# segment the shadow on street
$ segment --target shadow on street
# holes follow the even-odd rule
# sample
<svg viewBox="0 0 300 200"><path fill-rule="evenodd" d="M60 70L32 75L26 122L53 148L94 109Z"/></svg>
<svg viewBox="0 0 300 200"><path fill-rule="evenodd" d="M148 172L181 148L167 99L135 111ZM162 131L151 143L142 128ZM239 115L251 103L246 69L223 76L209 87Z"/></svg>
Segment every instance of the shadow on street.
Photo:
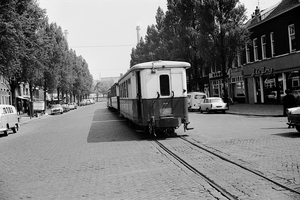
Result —
<svg viewBox="0 0 300 200"><path fill-rule="evenodd" d="M90 143L113 142L146 140L147 138L143 132L142 131L138 131L129 125L129 123L123 118L118 117L116 112L112 112L106 108L104 109L99 109L95 111L92 124L88 135L87 142Z"/></svg>
<svg viewBox="0 0 300 200"><path fill-rule="evenodd" d="M300 133L299 133L295 130L292 129L291 131L293 132L287 132L283 133L273 134L274 135L283 137L294 138L300 138Z"/></svg>

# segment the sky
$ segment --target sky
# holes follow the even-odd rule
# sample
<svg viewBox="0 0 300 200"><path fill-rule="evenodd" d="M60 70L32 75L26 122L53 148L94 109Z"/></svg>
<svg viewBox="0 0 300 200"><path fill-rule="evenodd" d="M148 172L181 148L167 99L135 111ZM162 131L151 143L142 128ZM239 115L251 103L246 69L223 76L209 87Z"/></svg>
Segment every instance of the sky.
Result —
<svg viewBox="0 0 300 200"><path fill-rule="evenodd" d="M88 64L90 73L93 75L94 80L99 80L105 77L117 77L126 72L130 66L130 56L132 48L136 47L137 41L137 32L136 27L140 25L140 36L144 38L148 25L156 24L155 17L158 7L162 8L165 13L167 10L167 0L38 0L40 8L45 9L50 23L54 22L64 30L68 31L67 38L69 48L75 50L77 56L82 56ZM245 6L247 10L246 14L249 18L256 8L259 4L260 9L265 9L279 2L281 0L240 0Z"/></svg>

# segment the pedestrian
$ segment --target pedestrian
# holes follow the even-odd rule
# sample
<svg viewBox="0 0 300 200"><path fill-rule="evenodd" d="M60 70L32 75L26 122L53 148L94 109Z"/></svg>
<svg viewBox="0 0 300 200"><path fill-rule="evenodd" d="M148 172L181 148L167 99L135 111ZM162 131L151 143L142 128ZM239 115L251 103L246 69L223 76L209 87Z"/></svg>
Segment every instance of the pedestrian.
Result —
<svg viewBox="0 0 300 200"><path fill-rule="evenodd" d="M294 96L288 88L287 90L285 90L286 95L283 98L283 115L286 116L287 116L287 110L288 108L297 107L297 103L295 98Z"/></svg>

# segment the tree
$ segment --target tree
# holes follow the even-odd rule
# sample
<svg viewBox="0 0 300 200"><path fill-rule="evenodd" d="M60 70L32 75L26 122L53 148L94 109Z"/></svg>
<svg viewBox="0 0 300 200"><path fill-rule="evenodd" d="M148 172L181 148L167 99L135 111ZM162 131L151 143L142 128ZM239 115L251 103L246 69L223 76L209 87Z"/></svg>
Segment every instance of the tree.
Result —
<svg viewBox="0 0 300 200"><path fill-rule="evenodd" d="M102 94L104 98L105 95L107 95L109 89L113 84L114 83L112 79L111 81L99 81L94 88L94 89L96 92L97 96L99 95L97 94Z"/></svg>
<svg viewBox="0 0 300 200"><path fill-rule="evenodd" d="M249 34L247 30L244 25L244 23L247 18L245 14L246 9L243 4L239 4L239 0L221 0L217 1L209 0L203 0L203 5L200 9L201 13L202 13L201 18L202 32L204 34L204 38L208 39L208 43L212 46L207 49L210 54L207 57L210 63L215 64L215 67L219 65L222 72L223 80L223 93L226 103L228 99L228 93L226 87L227 71L231 66L234 59L244 46L244 45L248 40Z"/></svg>
<svg viewBox="0 0 300 200"><path fill-rule="evenodd" d="M130 66L132 66L139 63L144 62L156 60L162 60L169 59L170 53L169 55L167 47L164 42L163 33L162 35L163 27L163 23L165 16L163 10L159 7L158 6L156 17L156 25L152 25L147 27L147 31L146 33L145 40L141 39L140 43L134 48L132 50L131 57Z"/></svg>
<svg viewBox="0 0 300 200"><path fill-rule="evenodd" d="M16 106L15 90L21 82L29 83L30 89L31 103L33 99L32 90L36 87L44 88L44 97L46 100L46 91L51 92L57 89L65 93L70 93L78 90L78 95L83 94L89 94L93 80L91 75L88 69L88 65L82 57L77 57L75 52L68 49L68 45L62 32L61 28L54 23L49 24L45 11L40 8L35 0L2 0L0 3L0 75L4 76L9 82L13 101L12 104Z"/></svg>

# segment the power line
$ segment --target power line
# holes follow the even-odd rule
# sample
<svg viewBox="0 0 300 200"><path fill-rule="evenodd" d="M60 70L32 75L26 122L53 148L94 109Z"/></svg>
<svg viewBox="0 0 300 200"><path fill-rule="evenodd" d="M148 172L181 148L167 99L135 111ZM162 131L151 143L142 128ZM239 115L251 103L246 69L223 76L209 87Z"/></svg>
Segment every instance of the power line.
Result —
<svg viewBox="0 0 300 200"><path fill-rule="evenodd" d="M131 46L133 47L137 44L125 44L123 45L102 45L88 46L73 46L70 48L100 48L115 47L122 47Z"/></svg>

